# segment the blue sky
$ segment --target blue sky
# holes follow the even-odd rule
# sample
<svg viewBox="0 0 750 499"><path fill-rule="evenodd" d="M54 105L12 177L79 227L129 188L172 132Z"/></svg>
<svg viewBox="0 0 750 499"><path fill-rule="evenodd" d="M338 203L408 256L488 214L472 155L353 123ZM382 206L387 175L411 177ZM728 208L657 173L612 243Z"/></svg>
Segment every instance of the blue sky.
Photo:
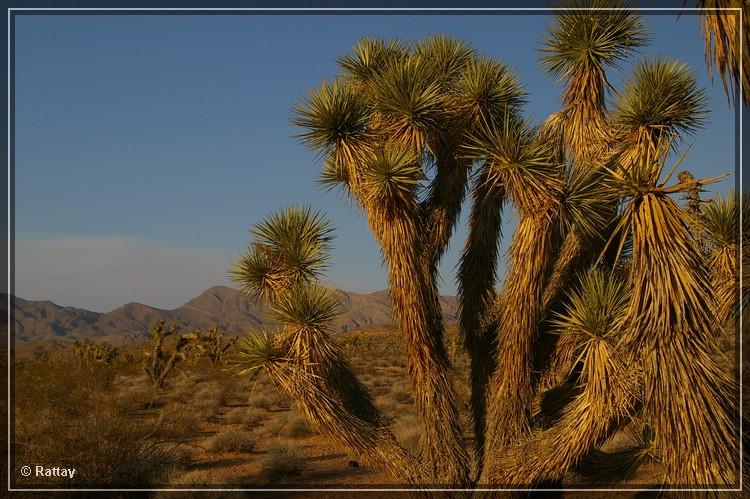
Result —
<svg viewBox="0 0 750 499"><path fill-rule="evenodd" d="M268 213L288 204L308 203L326 213L338 230L328 282L347 290L367 292L387 287L378 249L361 215L339 194L322 190L315 182L319 169L315 155L300 144L290 120L290 109L309 88L336 74L335 57L346 54L355 41L366 34L412 40L436 31L464 38L484 53L502 59L515 70L530 94L526 112L540 121L559 108L560 87L538 68L539 49L550 16L538 15L290 15L16 16L15 151L16 294L27 299L50 299L58 303L105 311L132 300L172 309L214 284L227 284L226 269L248 242L248 229ZM709 98L710 124L696 138L684 165L701 177L734 171L735 117L718 80L712 85L706 70L697 16L645 15L653 39L644 53L669 55L694 66ZM462 221L441 267L443 293L455 293L454 270L465 234ZM509 245L513 219L508 219L503 246ZM731 178L715 188L726 191L735 182ZM623 75L609 73L615 87Z"/></svg>

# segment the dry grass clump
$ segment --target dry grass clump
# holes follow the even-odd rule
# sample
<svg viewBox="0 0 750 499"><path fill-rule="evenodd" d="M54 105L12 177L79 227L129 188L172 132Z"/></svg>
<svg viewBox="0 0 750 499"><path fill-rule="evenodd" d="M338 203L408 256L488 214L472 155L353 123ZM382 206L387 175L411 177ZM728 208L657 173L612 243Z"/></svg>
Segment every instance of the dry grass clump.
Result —
<svg viewBox="0 0 750 499"><path fill-rule="evenodd" d="M182 375L184 376L176 376L170 379L167 385L167 392L163 395L164 397L174 401L187 401L191 399L196 390L196 386L200 383L205 383L202 381L196 381L193 376Z"/></svg>
<svg viewBox="0 0 750 499"><path fill-rule="evenodd" d="M255 428L261 425L268 417L267 412L265 409L254 407L236 407L227 412L224 418L224 422L231 424L242 424L247 429Z"/></svg>
<svg viewBox="0 0 750 499"><path fill-rule="evenodd" d="M269 450L262 464L262 469L263 475L270 483L284 483L301 476L307 471L307 465L304 458L293 448L288 446L275 446Z"/></svg>
<svg viewBox="0 0 750 499"><path fill-rule="evenodd" d="M251 403L255 407L268 411L274 403L274 397L264 394L253 398Z"/></svg>
<svg viewBox="0 0 750 499"><path fill-rule="evenodd" d="M249 432L240 430L233 430L224 431L214 436L210 441L208 447L211 452L222 452L251 453L255 448L255 440Z"/></svg>
<svg viewBox="0 0 750 499"><path fill-rule="evenodd" d="M169 481L170 485L181 487L204 487L210 485L219 485L219 484L210 469L197 469L182 473L174 474ZM182 493L168 492L163 492L165 498L181 497L188 497L187 492L183 496ZM194 497L196 493L191 491L189 497ZM156 497L161 497L158 493Z"/></svg>
<svg viewBox="0 0 750 499"><path fill-rule="evenodd" d="M224 402L225 391L224 387L212 382L213 383L203 383L199 384L197 389L192 396L192 398L188 404L188 410L193 412L203 421L208 421L215 417L218 413L219 408Z"/></svg>
<svg viewBox="0 0 750 499"><path fill-rule="evenodd" d="M130 377L126 378L120 378L116 383L117 389L115 401L116 405L123 411L138 410L142 410L151 407L157 398L157 395L153 387L146 383L141 378L135 377Z"/></svg>
<svg viewBox="0 0 750 499"><path fill-rule="evenodd" d="M201 423L201 414L192 410L191 406L178 402L169 402L160 410L157 422L160 429L160 434L162 438L179 442L185 441L195 434Z"/></svg>
<svg viewBox="0 0 750 499"><path fill-rule="evenodd" d="M63 423L59 418L47 417L28 425L22 423L16 428L17 450L16 458L18 462L49 462L58 466L76 468L77 472L70 484L76 486L131 487L135 485L149 485L161 483L169 472L185 463L185 454L176 444L166 441L161 435L159 426L134 420L115 411L105 408L90 408L85 416L70 419ZM27 479L19 478L19 483L27 485L59 484L59 479L44 479L32 477Z"/></svg>
<svg viewBox="0 0 750 499"><path fill-rule="evenodd" d="M286 422L286 424L279 430L279 435L292 438L303 438L314 434L314 432L304 417L299 414L296 414Z"/></svg>

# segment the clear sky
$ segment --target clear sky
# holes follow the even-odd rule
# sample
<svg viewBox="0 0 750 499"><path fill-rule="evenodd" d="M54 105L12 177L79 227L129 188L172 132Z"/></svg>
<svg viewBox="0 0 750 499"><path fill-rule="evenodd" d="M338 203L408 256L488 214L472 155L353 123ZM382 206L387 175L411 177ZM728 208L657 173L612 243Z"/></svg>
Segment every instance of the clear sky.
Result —
<svg viewBox="0 0 750 499"><path fill-rule="evenodd" d="M335 57L346 54L357 39L368 34L412 40L437 31L466 39L482 52L505 60L517 73L530 94L526 112L540 121L559 108L560 87L538 68L539 48L549 21L549 15L453 15L109 15L16 16L15 184L16 294L27 299L49 299L55 302L104 312L131 300L172 309L214 284L231 285L225 276L230 263L249 242L248 229L268 213L288 204L307 203L325 212L338 230L328 282L349 291L369 292L387 287L378 249L361 215L339 193L326 192L315 184L319 168L314 154L299 143L289 110L309 88L336 74ZM734 171L735 117L718 80L712 85L704 63L702 39L696 15L645 15L653 40L644 53L669 55L694 66L710 100L710 124L697 136L684 165L700 177ZM462 220L441 267L443 293L455 293L455 267L465 234ZM503 243L507 248L514 223L510 216ZM732 178L714 188L724 191L734 184ZM616 87L622 75L610 73Z"/></svg>

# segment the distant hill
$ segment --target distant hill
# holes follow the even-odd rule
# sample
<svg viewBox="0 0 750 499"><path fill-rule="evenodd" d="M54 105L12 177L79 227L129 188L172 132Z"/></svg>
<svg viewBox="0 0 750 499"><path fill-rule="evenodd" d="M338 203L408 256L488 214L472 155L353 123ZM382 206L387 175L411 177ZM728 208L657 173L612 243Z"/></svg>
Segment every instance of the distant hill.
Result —
<svg viewBox="0 0 750 499"><path fill-rule="evenodd" d="M129 303L106 313L98 313L78 308L61 306L49 301L31 301L15 296L12 301L15 338L21 341L46 340L104 339L120 344L133 342L143 338L154 322L163 319L169 323L177 322L185 327L207 329L217 323L220 329L230 334L244 333L249 329L264 326L275 327L268 316L266 307L248 300L240 291L225 286L214 286L175 310L165 310L138 303ZM339 291L342 304L342 313L335 322L336 332L344 332L379 325L393 324L390 302L387 291L364 294ZM455 322L457 318L457 299L451 296L443 296L441 302L445 321ZM7 302L4 295L3 306Z"/></svg>

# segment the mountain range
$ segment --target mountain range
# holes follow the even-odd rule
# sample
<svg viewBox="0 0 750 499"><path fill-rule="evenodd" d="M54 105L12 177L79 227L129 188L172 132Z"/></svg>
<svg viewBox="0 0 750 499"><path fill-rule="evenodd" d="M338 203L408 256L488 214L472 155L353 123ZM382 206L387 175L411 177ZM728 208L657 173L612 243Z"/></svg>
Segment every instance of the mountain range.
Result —
<svg viewBox="0 0 750 499"><path fill-rule="evenodd" d="M216 325L227 334L242 334L253 328L274 327L274 323L269 317L267 307L247 299L240 291L225 286L214 286L176 309L166 310L138 303L129 303L106 313L98 313L79 308L58 305L50 301L33 301L14 296L11 301L15 337L22 342L33 340L74 340L86 338L110 341L117 344L131 343L144 338L154 322L163 319L169 324L177 323L185 329L198 328L204 330ZM343 332L393 323L390 301L387 290L367 294L339 291L341 302L341 312L334 324L335 332ZM441 302L444 318L449 323L457 320L458 306L456 298L451 296L442 296ZM4 323L8 322L7 312L3 309ZM3 304L7 304L7 298L3 297Z"/></svg>

